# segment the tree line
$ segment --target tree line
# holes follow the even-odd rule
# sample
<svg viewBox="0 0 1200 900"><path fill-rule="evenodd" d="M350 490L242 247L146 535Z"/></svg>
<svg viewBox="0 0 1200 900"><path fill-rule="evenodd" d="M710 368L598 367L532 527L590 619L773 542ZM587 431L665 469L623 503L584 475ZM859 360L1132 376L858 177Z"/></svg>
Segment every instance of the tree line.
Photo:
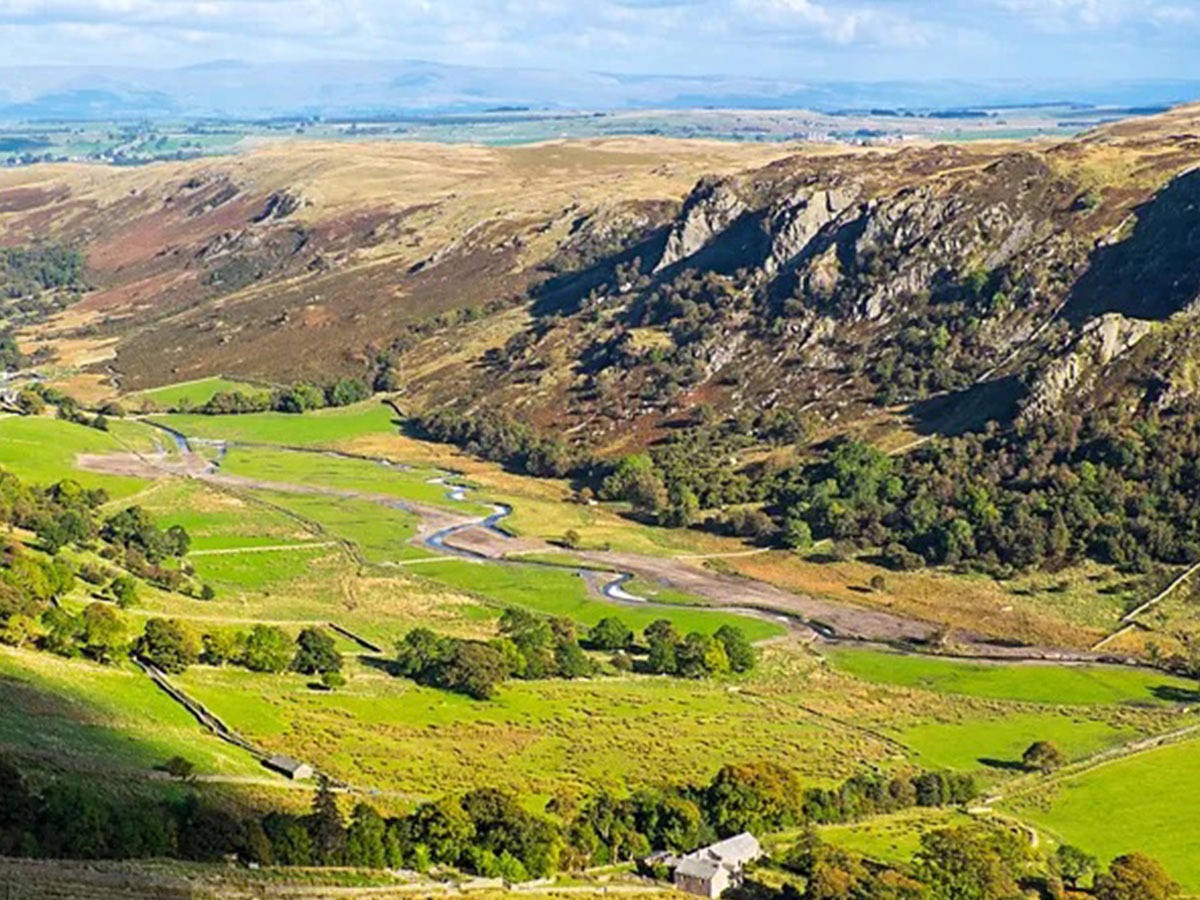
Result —
<svg viewBox="0 0 1200 900"><path fill-rule="evenodd" d="M606 617L581 636L573 620L563 617L545 617L511 607L499 619L499 636L487 642L440 635L428 628L411 629L398 643L395 671L422 684L461 693L480 700L490 699L505 680L512 678L527 680L592 677L605 671L585 650L609 652L613 671L641 671L692 678L750 671L756 663L757 653L740 628L725 624L713 636L695 632L682 637L667 619L649 624L638 643L633 632L619 617Z"/></svg>
<svg viewBox="0 0 1200 900"><path fill-rule="evenodd" d="M207 415L231 415L267 412L271 411L298 414L324 408L348 406L370 398L373 392L367 382L360 378L342 378L323 386L303 382L269 391L248 392L237 390L218 392L202 404L195 404L185 398L167 411L177 413L191 413Z"/></svg>
<svg viewBox="0 0 1200 900"><path fill-rule="evenodd" d="M920 848L910 866L885 866L820 841L814 822L846 822L907 808L962 805L977 796L970 776L935 772L857 775L833 789L803 788L794 772L769 762L726 765L706 784L641 788L622 798L603 791L576 804L564 799L552 800L544 814L531 813L514 793L491 787L420 803L407 814L386 818L367 802L356 802L347 818L328 780L321 779L307 815L278 811L244 816L204 803L194 791L174 800L153 801L113 796L86 782L58 778L33 791L13 764L0 758L0 856L87 859L174 858L213 862L234 857L258 865L412 869L424 873L439 865L512 883L634 859L648 875L667 876L649 852L655 849L681 853L743 831L764 834L800 827L800 839L773 863L801 881L785 881L779 900L1001 900L1035 890L1040 896L1059 897L1091 877L1098 900L1163 900L1178 896L1178 888L1156 861L1137 853L1116 858L1105 872L1085 851L1063 844L1048 859L1012 831L982 824L938 829L922 835ZM166 766L186 779L188 765Z"/></svg>
<svg viewBox="0 0 1200 900"><path fill-rule="evenodd" d="M1108 411L1018 423L1011 428L936 440L908 454L893 457L862 441L843 438L805 452L796 463L742 462L739 455L758 444L805 444L808 427L801 415L745 414L719 422L699 421L674 430L647 451L605 462L492 411L471 418L445 409L410 421L423 437L455 444L480 456L537 476L571 476L600 498L629 503L636 515L666 527L697 527L802 551L823 539L851 552L872 551L889 567L956 566L1004 576L1034 569L1053 571L1088 559L1132 572L1148 572L1158 565L1186 565L1200 558L1200 433L1189 424L1200 414L1200 400L1181 413Z"/></svg>

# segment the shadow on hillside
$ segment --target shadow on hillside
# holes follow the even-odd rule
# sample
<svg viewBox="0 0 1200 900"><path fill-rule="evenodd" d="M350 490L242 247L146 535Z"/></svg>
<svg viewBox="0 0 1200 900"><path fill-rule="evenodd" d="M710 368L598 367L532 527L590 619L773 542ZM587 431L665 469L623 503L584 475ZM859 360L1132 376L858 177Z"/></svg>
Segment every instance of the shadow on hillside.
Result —
<svg viewBox="0 0 1200 900"><path fill-rule="evenodd" d="M359 655L357 658L360 664L368 668L383 672L388 675L394 677L399 677L400 673L398 669L398 664L393 660L382 658L377 656Z"/></svg>
<svg viewBox="0 0 1200 900"><path fill-rule="evenodd" d="M989 768L1006 771L1021 772L1027 771L1025 766L1022 762L1013 760L1005 760L987 757L980 757L977 761L982 765Z"/></svg>
<svg viewBox="0 0 1200 900"><path fill-rule="evenodd" d="M606 286L612 288L617 266L627 266L640 257L642 269L646 270L660 259L665 248L670 228L669 224L652 232L645 238L627 249L610 254L604 254L588 265L553 275L532 290L532 314L538 318L555 315L568 315L578 312L583 302L593 290Z"/></svg>
<svg viewBox="0 0 1200 900"><path fill-rule="evenodd" d="M1114 312L1135 318L1164 319L1194 300L1200 291L1200 174L1200 170L1181 175L1134 212L1137 220L1129 237L1119 242L1098 248L1093 254L1088 271L1076 283L1061 316L1076 325L1100 314Z"/></svg>
<svg viewBox="0 0 1200 900"><path fill-rule="evenodd" d="M913 423L914 432L922 436L953 436L981 430L990 422L1008 423L1016 414L1020 403L1028 391L1026 387L1016 375L1000 378L913 404L906 411Z"/></svg>
<svg viewBox="0 0 1200 900"><path fill-rule="evenodd" d="M1155 698L1165 702L1184 704L1191 704L1200 702L1200 690L1186 689L1170 685L1156 685L1150 689Z"/></svg>

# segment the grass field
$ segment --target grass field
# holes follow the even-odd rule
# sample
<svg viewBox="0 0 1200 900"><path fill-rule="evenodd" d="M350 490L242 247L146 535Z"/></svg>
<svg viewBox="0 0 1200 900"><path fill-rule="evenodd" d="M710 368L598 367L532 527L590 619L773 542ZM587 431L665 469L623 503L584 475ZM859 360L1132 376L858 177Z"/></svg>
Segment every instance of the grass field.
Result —
<svg viewBox="0 0 1200 900"><path fill-rule="evenodd" d="M782 550L765 554L732 557L725 561L735 572L789 589L858 605L870 604L931 621L939 621L974 632L1045 645L1087 648L1116 627L1120 617L1136 599L1148 599L1139 582L1093 563L1060 573L1034 573L1004 582L982 575L963 575L928 569L912 572L893 572L864 560L830 561L817 552L806 557ZM884 578L883 589L867 588L875 575Z"/></svg>
<svg viewBox="0 0 1200 900"><path fill-rule="evenodd" d="M209 416L189 414L154 416L155 420L189 436L252 443L276 444L282 446L332 446L365 435L395 431L394 412L376 401L370 401L350 407L322 410L301 415L278 413L260 413L230 416Z"/></svg>
<svg viewBox="0 0 1200 900"><path fill-rule="evenodd" d="M147 429L134 423L113 421L108 432L47 417L9 417L0 420L0 465L22 478L38 484L47 484L70 478L89 488L103 488L114 498L126 497L142 489L146 484L139 479L86 472L74 468L78 454L103 454L124 452L127 446L120 441L123 435L135 440L148 440Z"/></svg>
<svg viewBox="0 0 1200 900"><path fill-rule="evenodd" d="M304 495L262 491L255 493L273 504L291 511L319 524L327 535L354 543L368 562L381 563L431 558L434 554L408 542L416 533L419 521L417 516L399 509L367 501L350 500L314 495Z"/></svg>
<svg viewBox="0 0 1200 900"><path fill-rule="evenodd" d="M944 768L968 771L992 769L993 774L1004 771L1019 771L1022 753L1036 740L1052 741L1073 761L1138 737L1139 729L1100 717L1091 718L1069 711L1029 712L1014 710L988 716L966 716L954 722L930 722L905 729L898 734L899 741L912 749L918 762L928 768Z"/></svg>
<svg viewBox="0 0 1200 900"><path fill-rule="evenodd" d="M374 494L412 501L468 514L485 515L492 511L492 506L470 501L457 501L447 497L450 489L444 484L430 482L446 474L438 470L422 467L406 468L385 465L376 462L311 452L301 452L255 447L251 448L233 447L221 462L222 472L268 482L314 485L367 494Z"/></svg>
<svg viewBox="0 0 1200 900"><path fill-rule="evenodd" d="M200 552L269 546L299 545L317 540L316 536L308 531L296 520L267 506L207 486L199 482L178 480L162 483L148 496L140 500L140 505L152 513L163 527L178 525L185 527L191 539L191 550Z"/></svg>
<svg viewBox="0 0 1200 900"><path fill-rule="evenodd" d="M429 796L488 783L535 795L574 794L605 785L619 791L638 784L705 780L723 763L767 757L801 771L808 782L832 783L867 763L889 765L894 752L886 743L796 711L805 687L770 668L738 691L721 682L681 683L674 679L646 676L579 681L507 682L494 701L483 702L431 689L356 663L346 689L332 693L313 692L298 676L256 676L230 670L194 669L179 682L235 726L267 746L317 761L350 782Z"/></svg>
<svg viewBox="0 0 1200 900"><path fill-rule="evenodd" d="M839 670L868 681L967 696L1034 703L1087 705L1125 703L1164 704L1192 697L1195 691L1194 682L1153 671L1100 666L1063 666L1032 664L998 664L902 655L889 652L836 648L826 651L827 659Z"/></svg>
<svg viewBox="0 0 1200 900"><path fill-rule="evenodd" d="M782 626L761 619L727 613L681 607L663 608L618 604L591 596L583 579L570 570L524 565L493 565L464 560L449 560L420 565L418 574L462 590L486 596L504 604L511 604L547 614L566 616L585 626L590 626L607 616L617 616L638 632L657 619L670 619L681 633L696 631L711 633L725 624L732 624L742 629L751 640L761 640L786 633Z"/></svg>
<svg viewBox="0 0 1200 900"><path fill-rule="evenodd" d="M194 406L201 406L210 400L215 394L223 392L239 392L248 396L262 396L269 395L270 389L262 385L216 377L211 377L162 387L132 394L126 398L128 403L135 408L143 401L149 401L161 408L177 408L185 403Z"/></svg>
<svg viewBox="0 0 1200 900"><path fill-rule="evenodd" d="M926 831L969 824L972 818L958 811L916 809L874 818L866 821L843 825L822 827L819 831L822 839L832 845L844 848L885 863L907 864L919 848L921 835Z"/></svg>
<svg viewBox="0 0 1200 900"><path fill-rule="evenodd" d="M1135 850L1145 852L1159 859L1190 894L1200 893L1200 855L1197 851L1197 836L1190 810L1200 794L1200 741L1193 740L1114 761L1061 782L1046 794L1011 804L1012 810L1069 843L1081 846L1105 859Z"/></svg>
<svg viewBox="0 0 1200 900"><path fill-rule="evenodd" d="M4 701L4 713L0 718L0 747L50 764L101 772L111 770L126 774L152 769L174 755L182 755L194 762L199 773L262 776L264 771L252 757L204 733L194 719L131 665L118 668L62 659L48 654L0 647L0 694Z"/></svg>

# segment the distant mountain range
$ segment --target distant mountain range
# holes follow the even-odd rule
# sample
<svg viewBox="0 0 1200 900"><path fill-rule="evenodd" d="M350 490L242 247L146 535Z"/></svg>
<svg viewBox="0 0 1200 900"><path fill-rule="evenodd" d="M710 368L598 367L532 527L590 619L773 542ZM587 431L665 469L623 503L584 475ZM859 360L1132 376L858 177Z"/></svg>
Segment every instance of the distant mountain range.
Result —
<svg viewBox="0 0 1200 900"><path fill-rule="evenodd" d="M1200 97L1200 81L1180 80L1095 84L1000 82L808 82L771 79L582 73L532 69L491 69L408 60L391 62L333 61L257 64L229 60L175 69L103 67L0 67L0 120L96 120L134 118L377 116L487 111L498 108L571 109L575 110L674 109L717 106L733 108L801 108L829 112L885 107L922 110L1061 102L1128 107L1174 104Z"/></svg>

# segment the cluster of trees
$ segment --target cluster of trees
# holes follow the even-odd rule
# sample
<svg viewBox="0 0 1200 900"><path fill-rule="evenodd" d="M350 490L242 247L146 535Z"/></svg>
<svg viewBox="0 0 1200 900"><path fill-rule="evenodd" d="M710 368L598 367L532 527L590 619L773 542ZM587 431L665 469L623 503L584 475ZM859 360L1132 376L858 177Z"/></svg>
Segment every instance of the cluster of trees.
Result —
<svg viewBox="0 0 1200 900"><path fill-rule="evenodd" d="M518 609L507 609L500 619L500 636L488 642L442 636L426 628L412 629L398 643L397 672L423 684L462 693L477 699L490 699L501 684L510 677L531 680L556 677L569 678L589 677L596 673L597 666L580 645L574 622L562 617L546 618Z"/></svg>
<svg viewBox="0 0 1200 900"><path fill-rule="evenodd" d="M756 664L757 652L741 630L728 624L710 636L694 632L682 638L669 620L658 620L647 627L640 645L633 632L618 616L602 619L581 638L573 621L563 617L542 617L521 609L510 608L500 617L498 637L486 642L440 635L427 628L412 629L399 642L395 671L422 684L458 692L479 699L490 699L506 679L582 678L595 676L604 670L585 650L613 652L612 667L618 670L630 670L640 666L644 671L693 678L748 671Z"/></svg>
<svg viewBox="0 0 1200 900"><path fill-rule="evenodd" d="M647 649L646 666L650 672L688 678L701 678L731 673L743 673L752 670L757 662L757 652L741 630L735 626L724 625L711 636L696 631L682 637L670 621L664 619L653 622L645 629L644 638Z"/></svg>
<svg viewBox="0 0 1200 900"><path fill-rule="evenodd" d="M0 759L0 855L90 859L164 857L216 862L232 855L259 865L429 869L438 864L512 882L644 857L654 848L681 852L745 830L763 834L804 825L800 839L777 863L804 879L800 888L788 882L781 895L788 900L921 900L931 897L995 899L1021 895L1027 887L1057 896L1091 878L1097 900L1169 900L1179 891L1159 863L1138 853L1119 857L1102 873L1096 859L1072 846L1060 846L1048 861L1038 859L1028 842L1006 830L977 826L947 828L926 833L912 865L902 871L866 861L852 853L823 844L812 827L813 791L802 789L794 773L768 762L723 767L707 785L641 789L622 799L602 791L576 806L552 800L556 821L528 812L514 795L491 787L423 803L406 815L385 819L369 803L358 802L347 819L328 781L322 779L307 815L277 812L243 818L199 802L195 795L164 803L112 798L87 783L55 781L36 793L27 786L19 770ZM974 796L974 786L962 781L952 794L921 794L918 786L947 778L928 772L901 779L853 778L831 793L847 798L831 821L844 821L909 805L962 803ZM175 759L166 768L181 777L191 771L186 761Z"/></svg>
<svg viewBox="0 0 1200 900"><path fill-rule="evenodd" d="M43 292L64 289L83 290L86 286L84 278L85 259L80 251L51 243L45 243L22 247L0 248L0 294L9 299L18 299L36 296Z"/></svg>
<svg viewBox="0 0 1200 900"><path fill-rule="evenodd" d="M321 677L327 688L343 685L342 658L331 635L318 627L307 627L294 639L279 626L257 624L247 631L232 629L217 629L201 634L185 622L175 619L153 618L146 622L143 633L134 644L133 650L137 656L169 673L180 673L198 662L214 666L239 665L253 672L276 674L289 670Z"/></svg>
<svg viewBox="0 0 1200 900"><path fill-rule="evenodd" d="M709 425L686 430L649 452L621 459L601 482L600 497L630 502L638 512L668 526L694 525L805 550L816 540L831 539L839 547L877 551L886 564L899 570L938 565L970 567L1002 575L1037 568L1052 570L1088 559L1142 573L1159 564L1182 565L1200 558L1200 439L1188 423L1200 410L1200 405L1189 415L1160 416L1152 412L1128 421L1108 413L1023 423L1010 430L940 440L909 454L894 458L865 442L847 439L820 449L814 458L789 467L738 467L736 439L721 440ZM704 510L729 508L700 520Z"/></svg>
<svg viewBox="0 0 1200 900"><path fill-rule="evenodd" d="M0 546L0 641L12 646L34 646L65 655L85 654L104 661L122 652L126 625L116 607L128 608L137 600L137 581L132 576L101 564L87 563L77 567L60 551L69 546L94 550L139 575L165 570L181 578L178 570L161 569L159 563L187 552L188 536L182 528L160 530L144 512L134 506L103 520L98 511L108 498L102 490L89 490L72 481L63 481L46 488L31 486L7 472L0 471L0 523L34 533L40 553L13 541ZM94 586L93 596L102 598L76 615L57 607L58 601L75 589L77 577Z"/></svg>
<svg viewBox="0 0 1200 900"><path fill-rule="evenodd" d="M923 900L936 897L959 900L987 900L1034 895L1060 897L1082 888L1082 882L1093 877L1091 895L1100 900L1168 900L1180 896L1180 889L1158 862L1138 852L1117 857L1104 872L1095 858L1070 845L1061 845L1049 860L1040 859L1025 839L1009 831L985 826L961 826L934 830L924 834L912 865L902 870L869 861L851 851L825 844L811 828L804 830L801 839L779 861L784 868L804 878L802 889L788 883L781 892L781 900Z"/></svg>
<svg viewBox="0 0 1200 900"><path fill-rule="evenodd" d="M566 832L570 866L580 868L639 859L655 849L686 852L717 839L747 831L758 834L772 833L810 823L848 822L873 815L918 806L949 806L969 802L977 793L971 777L930 771L887 779L880 776L856 776L835 789L804 789L793 771L766 761L723 766L708 784L641 789L622 799L603 792L590 798L577 809Z"/></svg>
<svg viewBox="0 0 1200 900"><path fill-rule="evenodd" d="M180 802L157 803L141 798L129 800L111 798L92 785L64 781L52 783L41 792L33 792L15 767L0 759L0 855L75 859L176 858L218 862L232 855L259 865L305 866L406 867L426 872L434 864L455 866L483 875L521 881L552 874L558 867L562 841L559 829L550 821L527 812L511 794L492 789L480 789L462 796L422 804L407 816L385 819L368 803L357 803L347 821L328 782L322 780L308 815L272 812L262 817L241 817L200 802L193 794ZM176 759L172 768L187 769Z"/></svg>
<svg viewBox="0 0 1200 900"><path fill-rule="evenodd" d="M57 417L61 420L98 429L104 431L108 431L110 418L124 416L124 410L114 402L107 403L94 412L89 412L72 396L43 383L34 383L16 393L15 408L20 414L28 416L41 416L49 406L55 407ZM0 337L0 368L3 368L4 357L3 340Z"/></svg>
<svg viewBox="0 0 1200 900"><path fill-rule="evenodd" d="M328 407L344 407L372 397L372 388L362 378L342 378L323 387L307 383L301 383L271 391L246 392L238 390L218 392L203 404L196 406L186 399L171 411L211 415L243 414L272 411L297 414Z"/></svg>
<svg viewBox="0 0 1200 900"><path fill-rule="evenodd" d="M409 419L409 424L422 438L456 445L482 458L500 462L514 470L541 477L559 477L587 470L591 461L580 458L561 440L540 435L527 424L516 421L500 411L488 410L471 418L449 409L440 409L426 415L418 415Z"/></svg>
<svg viewBox="0 0 1200 900"><path fill-rule="evenodd" d="M1192 416L1159 417L1149 413L1129 423L1098 416L1022 424L1013 430L941 441L899 459L857 441L841 441L816 460L788 472L770 501L784 525L801 520L814 536L848 540L860 547L882 547L889 563L902 569L927 564L969 566L1002 573L1038 568L1055 569L1087 558L1142 573L1157 563L1185 564L1200 558L1200 470L1194 462L1200 452L1200 436L1188 423Z"/></svg>

